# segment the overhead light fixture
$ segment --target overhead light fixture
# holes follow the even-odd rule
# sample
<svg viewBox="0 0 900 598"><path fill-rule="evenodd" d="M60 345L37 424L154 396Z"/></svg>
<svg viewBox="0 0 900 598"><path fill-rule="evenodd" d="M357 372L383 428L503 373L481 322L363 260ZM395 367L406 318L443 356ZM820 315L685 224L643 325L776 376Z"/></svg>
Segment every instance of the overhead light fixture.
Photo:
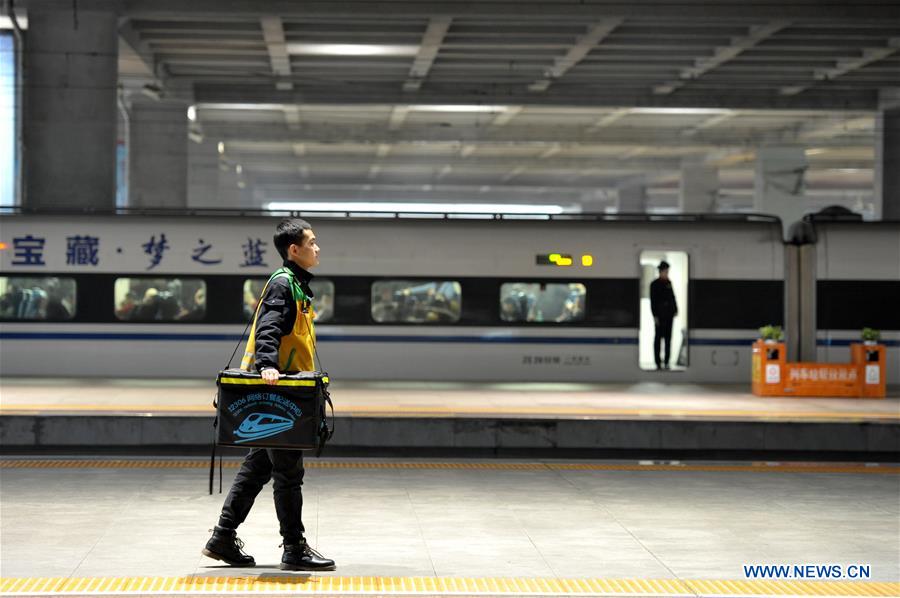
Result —
<svg viewBox="0 0 900 598"><path fill-rule="evenodd" d="M707 108L692 108L658 107L650 108L633 108L629 109L629 114L660 115L715 115L730 114L734 112L729 109Z"/></svg>
<svg viewBox="0 0 900 598"><path fill-rule="evenodd" d="M819 155L826 152L828 150L824 148L810 148L805 150L805 154L806 156L810 156Z"/></svg>
<svg viewBox="0 0 900 598"><path fill-rule="evenodd" d="M11 17L6 15L0 15L0 30L14 30ZM17 15L16 19L20 29L24 30L28 29L28 18L25 16L21 16Z"/></svg>
<svg viewBox="0 0 900 598"><path fill-rule="evenodd" d="M295 55L326 56L414 56L418 54L419 45L390 44L334 44L312 43L295 43L286 44L287 53Z"/></svg>
<svg viewBox="0 0 900 598"><path fill-rule="evenodd" d="M190 122L195 122L197 118L197 113L196 106L194 105L190 105L187 109L187 116Z"/></svg>
<svg viewBox="0 0 900 598"><path fill-rule="evenodd" d="M207 110L248 110L252 111L267 110L283 110L288 104L278 103L256 103L234 102L203 102L197 104L198 107Z"/></svg>
<svg viewBox="0 0 900 598"><path fill-rule="evenodd" d="M559 214L577 211L571 208L555 204L504 204L482 203L443 203L421 202L337 202L295 201L274 201L265 205L266 209L276 211L349 212L384 212L468 214Z"/></svg>
<svg viewBox="0 0 900 598"><path fill-rule="evenodd" d="M241 175L243 171L243 169L241 164L237 164L235 168L236 174Z"/></svg>
<svg viewBox="0 0 900 598"><path fill-rule="evenodd" d="M504 112L509 110L509 106L501 105L460 104L456 105L442 104L423 104L421 105L412 105L408 108L413 111L426 112L447 112L470 113L487 113Z"/></svg>
<svg viewBox="0 0 900 598"><path fill-rule="evenodd" d="M222 155L225 153L225 146L224 142L220 141L219 143L218 141L217 149L219 154Z"/></svg>

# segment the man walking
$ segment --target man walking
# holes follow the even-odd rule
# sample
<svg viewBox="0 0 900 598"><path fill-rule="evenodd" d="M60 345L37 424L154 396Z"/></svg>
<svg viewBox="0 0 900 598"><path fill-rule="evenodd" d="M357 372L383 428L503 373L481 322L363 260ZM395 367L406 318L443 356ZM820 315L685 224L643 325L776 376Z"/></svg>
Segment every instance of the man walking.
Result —
<svg viewBox="0 0 900 598"><path fill-rule="evenodd" d="M314 370L315 335L309 282L313 277L308 270L318 265L320 252L314 232L306 221L291 217L278 224L273 243L284 261L283 266L272 275L264 288L251 329L241 368L247 370L255 366L266 383L277 384L281 373ZM270 479L274 480L274 501L284 548L280 568L286 570L334 570L334 560L325 558L307 544L301 519L302 503L301 487L304 475L302 451L296 450L254 448L247 455L223 505L220 517L211 537L202 552L206 556L236 566L255 566L253 557L242 552L243 544L236 536L236 528L246 519L257 495Z"/></svg>

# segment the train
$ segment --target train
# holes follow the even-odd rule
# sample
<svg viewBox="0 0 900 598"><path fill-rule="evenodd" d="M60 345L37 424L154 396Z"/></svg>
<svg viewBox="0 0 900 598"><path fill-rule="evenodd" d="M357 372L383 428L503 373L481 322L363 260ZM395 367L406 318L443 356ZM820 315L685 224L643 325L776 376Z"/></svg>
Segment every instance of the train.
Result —
<svg viewBox="0 0 900 598"><path fill-rule="evenodd" d="M791 347L812 344L804 360L849 361L849 345L865 326L878 329L887 348L887 384L900 384L900 223L827 220L809 221L805 238L785 243L780 220L766 215L645 215L579 214L470 217L435 214L298 214L311 222L323 251L313 286L320 367L336 380L520 383L699 383L750 384L751 345L763 325L783 325ZM183 214L10 214L0 218L0 375L52 377L213 378L241 341L264 281L281 262L272 243L273 229L284 213L199 213ZM670 369L656 369L653 357L653 325L647 290L662 260L668 261L677 303Z"/></svg>

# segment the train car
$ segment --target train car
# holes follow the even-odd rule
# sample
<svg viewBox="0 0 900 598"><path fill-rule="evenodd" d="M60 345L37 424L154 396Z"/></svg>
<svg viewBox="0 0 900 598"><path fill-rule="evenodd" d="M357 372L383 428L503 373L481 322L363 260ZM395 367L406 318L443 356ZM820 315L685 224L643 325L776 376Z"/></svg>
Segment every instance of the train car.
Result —
<svg viewBox="0 0 900 598"><path fill-rule="evenodd" d="M760 216L569 216L540 219L494 218L490 220L418 216L340 218L309 215L323 250L314 288L319 351L324 367L335 379L530 382L749 382L750 345L761 325L782 323L784 311L785 252L778 219ZM209 378L225 365L247 322L266 276L281 263L271 243L278 216L48 216L16 215L3 218L0 286L3 354L0 375ZM669 370L657 370L653 358L653 325L647 291L661 260L668 261L678 305Z"/></svg>
<svg viewBox="0 0 900 598"><path fill-rule="evenodd" d="M816 289L815 309L817 357L818 361L846 362L850 360L849 343L859 341L861 328L870 327L880 330L882 342L886 345L886 376L888 384L900 384L900 222L874 222L814 221Z"/></svg>

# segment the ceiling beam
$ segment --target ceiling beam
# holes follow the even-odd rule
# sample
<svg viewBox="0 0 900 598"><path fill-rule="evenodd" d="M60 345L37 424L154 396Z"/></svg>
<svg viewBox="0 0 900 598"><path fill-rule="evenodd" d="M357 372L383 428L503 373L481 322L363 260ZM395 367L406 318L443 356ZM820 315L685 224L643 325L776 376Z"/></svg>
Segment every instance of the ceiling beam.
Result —
<svg viewBox="0 0 900 598"><path fill-rule="evenodd" d="M662 95L604 85L558 83L546 92L538 94L525 90L520 85L495 83L488 86L477 84L439 84L434 81L417 93L404 92L393 83L367 83L363 85L336 84L323 82L311 87L289 91L276 90L266 85L254 85L243 83L204 83L192 77L183 77L185 81L193 85L196 101L206 103L274 104L331 104L356 105L379 104L402 105L429 104L483 105L603 108L642 107L794 110L878 110L878 93L873 90L810 90L800 95L783 95L774 90L750 90L724 86L720 88L696 90L688 87L675 94Z"/></svg>
<svg viewBox="0 0 900 598"><path fill-rule="evenodd" d="M770 141L769 133L740 137L726 130L706 129L688 137L681 135L678 127L666 132L650 128L607 128L592 132L576 127L452 127L416 124L392 131L382 125L360 125L341 123L306 122L300 130L291 130L280 124L248 123L227 123L204 120L203 125L207 136L229 142L298 143L336 144L344 143L363 144L449 144L474 147L478 145L502 145L519 146L531 144L546 148L553 144L592 145L642 145L672 147L743 147ZM829 139L827 135L818 135L817 144L840 146L857 146L871 147L873 140L870 132L860 133L858 128L855 136L845 135L838 139ZM846 132L837 128L834 134Z"/></svg>
<svg viewBox="0 0 900 598"><path fill-rule="evenodd" d="M451 17L432 17L423 36L417 53L407 79L403 85L403 90L409 92L417 92L426 78L432 66L451 23Z"/></svg>
<svg viewBox="0 0 900 598"><path fill-rule="evenodd" d="M831 81L851 72L858 70L872 63L890 56L900 49L900 37L889 38L887 47L863 48L859 57L838 60L833 68L814 70L813 81L804 85L785 86L780 89L781 95L793 96L801 93L821 82Z"/></svg>
<svg viewBox="0 0 900 598"><path fill-rule="evenodd" d="M130 20L123 19L120 24L118 30L120 44L124 44L129 52L138 63L140 70L145 71L142 74L155 79L157 66L155 57L148 43L144 42Z"/></svg>
<svg viewBox="0 0 900 598"><path fill-rule="evenodd" d="M395 194L399 198L417 194L421 197L421 185L430 185L433 192L457 193L456 200L479 191L484 185L490 185L492 190L499 193L507 193L513 201L518 197L548 194L555 201L557 197L572 193L582 193L586 190L601 188L615 188L616 179L612 177L608 183L598 183L597 179L574 183L564 183L560 181L548 181L546 185L535 185L523 184L512 181L506 184L500 181L479 179L456 182L430 182L420 178L413 184L405 184L390 180L326 182L305 181L294 176L287 176L278 178L254 178L255 184L271 189L283 188L287 190L294 190L300 185L309 185L311 190L339 193L359 192L362 188ZM670 176L678 177L680 173L674 173Z"/></svg>
<svg viewBox="0 0 900 598"><path fill-rule="evenodd" d="M543 73L543 77L528 86L529 91L540 92L546 91L555 80L561 77L585 57L617 27L622 23L623 19L618 18L604 20L590 27L585 35L579 37L565 55L554 60L554 65Z"/></svg>
<svg viewBox="0 0 900 598"><path fill-rule="evenodd" d="M284 114L285 122L291 130L299 129L301 122L300 111L298 106L294 105L289 105L282 108Z"/></svg>
<svg viewBox="0 0 900 598"><path fill-rule="evenodd" d="M399 157L389 160L379 160L376 165L381 169L438 170L448 165L456 172L464 172L494 170L499 178L513 169L522 168L515 176L523 174L528 169L541 172L541 176L548 176L547 171L555 170L560 171L594 169L612 171L661 168L678 170L683 162L679 157L666 158L630 159L637 156L598 156L548 159L544 158L482 157L475 161L443 156L422 158ZM300 160L291 155L256 154L250 153L232 153L232 157L239 161L246 170L255 167L276 170L295 170ZM371 166L371 159L365 156L315 155L307 154L301 161L312 168L323 167L344 168L361 172Z"/></svg>
<svg viewBox="0 0 900 598"><path fill-rule="evenodd" d="M491 127L500 127L505 126L511 122L524 108L520 106L512 106L505 110L500 112L491 123Z"/></svg>
<svg viewBox="0 0 900 598"><path fill-rule="evenodd" d="M293 90L293 84L290 80L291 73L290 60L287 50L283 24L280 16L268 15L259 18L264 40L266 44L273 74L277 77L276 89L286 91Z"/></svg>
<svg viewBox="0 0 900 598"><path fill-rule="evenodd" d="M871 130L875 125L875 120L871 117L855 117L857 118L833 119L828 119L823 122L808 123L794 134L798 140L810 141L818 145L820 140L832 138L843 138L842 136Z"/></svg>
<svg viewBox="0 0 900 598"><path fill-rule="evenodd" d="M593 132L611 125L621 119L630 114L630 109L625 108L615 110L608 114L607 114L600 118L587 128L587 132Z"/></svg>
<svg viewBox="0 0 900 598"><path fill-rule="evenodd" d="M696 135L702 131L716 126L736 117L739 113L735 111L731 111L716 115L714 115L695 125L687 128L681 131L681 135L687 137L691 137Z"/></svg>
<svg viewBox="0 0 900 598"><path fill-rule="evenodd" d="M409 108L406 106L395 106L392 110L389 120L388 126L391 131L399 130L403 125L409 113Z"/></svg>
<svg viewBox="0 0 900 598"><path fill-rule="evenodd" d="M789 25L789 21L779 20L758 26L751 27L747 35L732 39L729 45L716 48L711 56L700 58L695 60L694 66L681 70L677 79L654 87L653 92L658 95L668 95L681 88L689 82L698 78L722 64L728 61Z"/></svg>
<svg viewBox="0 0 900 598"><path fill-rule="evenodd" d="M192 19L208 21L211 14L220 19L243 19L278 13L284 18L329 17L347 19L367 17L388 18L392 15L400 15L404 18L428 18L436 14L452 16L487 17L516 22L534 22L548 19L574 19L582 22L613 17L641 17L661 19L732 19L737 18L768 19L810 18L815 19L864 19L868 21L898 17L897 3L880 0L858 0L854 2L823 2L819 0L796 0L789 2L739 2L727 1L686 3L663 0L624 1L620 0L550 0L530 1L508 0L482 0L478 2L455 2L447 0L270 0L265 2L250 0L122 0L120 4L122 14L141 19Z"/></svg>

